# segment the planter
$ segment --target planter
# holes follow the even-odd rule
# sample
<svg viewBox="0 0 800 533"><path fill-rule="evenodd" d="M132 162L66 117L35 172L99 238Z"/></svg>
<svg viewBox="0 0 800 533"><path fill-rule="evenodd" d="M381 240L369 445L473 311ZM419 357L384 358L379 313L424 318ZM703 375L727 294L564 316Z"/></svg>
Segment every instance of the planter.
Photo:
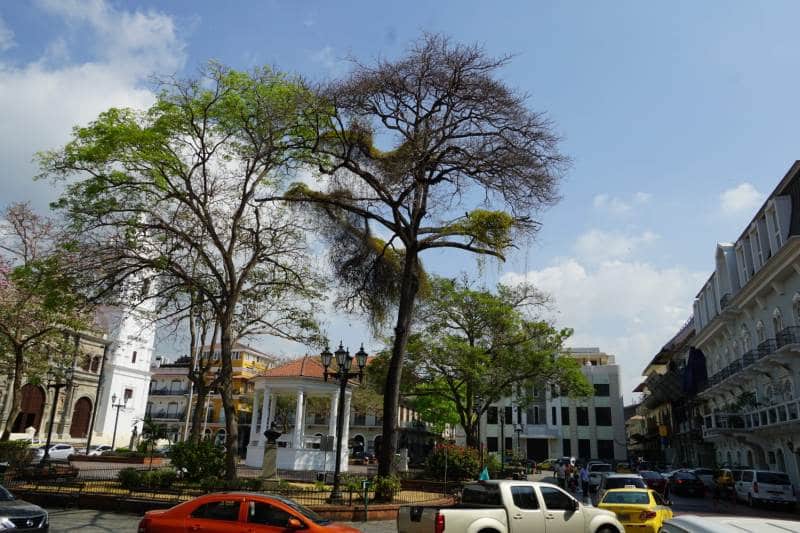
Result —
<svg viewBox="0 0 800 533"><path fill-rule="evenodd" d="M83 463L103 463L126 464L133 464L153 466L161 466L169 463L168 459L164 457L153 457L152 460L148 457L104 455L96 456L74 455L69 457L70 464Z"/></svg>

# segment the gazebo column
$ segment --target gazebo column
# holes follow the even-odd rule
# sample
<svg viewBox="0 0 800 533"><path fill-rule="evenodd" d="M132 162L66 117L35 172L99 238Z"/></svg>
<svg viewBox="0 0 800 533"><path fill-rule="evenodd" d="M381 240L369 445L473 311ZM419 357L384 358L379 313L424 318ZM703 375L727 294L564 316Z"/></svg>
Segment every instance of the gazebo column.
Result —
<svg viewBox="0 0 800 533"><path fill-rule="evenodd" d="M262 406L260 412L261 417L260 432L259 430L258 441L261 443L266 444L266 438L264 434L269 428L269 422L272 412L270 401L271 397L271 389L267 387L263 388Z"/></svg>
<svg viewBox="0 0 800 533"><path fill-rule="evenodd" d="M255 389L253 397L252 414L252 420L251 422L253 430L251 437L251 441L260 441L261 428L262 426L261 415L263 411L263 408L259 400L260 399L260 395L263 391L260 389Z"/></svg>
<svg viewBox="0 0 800 533"><path fill-rule="evenodd" d="M329 424L328 435L333 436L334 440L334 447L335 445L336 426L338 413L338 405L339 395L338 390L332 394L331 399L330 405Z"/></svg>
<svg viewBox="0 0 800 533"><path fill-rule="evenodd" d="M297 392L295 419L295 425L293 439L293 448L298 449L304 448L302 440L303 436L304 418L304 390L300 387Z"/></svg>
<svg viewBox="0 0 800 533"><path fill-rule="evenodd" d="M342 450L345 456L342 460L343 464L347 466L347 459L349 456L349 450L348 445L349 441L350 421L351 400L352 392L348 389L345 394L344 413L344 420L342 436ZM343 470L347 470L346 466Z"/></svg>

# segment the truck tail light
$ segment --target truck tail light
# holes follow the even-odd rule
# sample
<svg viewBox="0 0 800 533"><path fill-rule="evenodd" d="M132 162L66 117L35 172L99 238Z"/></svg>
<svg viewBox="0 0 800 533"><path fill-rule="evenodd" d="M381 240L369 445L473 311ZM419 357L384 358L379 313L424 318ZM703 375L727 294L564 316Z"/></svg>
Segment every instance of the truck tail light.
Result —
<svg viewBox="0 0 800 533"><path fill-rule="evenodd" d="M752 488L753 486L753 491L754 493L758 493L759 491L758 484L757 482L753 482Z"/></svg>
<svg viewBox="0 0 800 533"><path fill-rule="evenodd" d="M642 511L639 516L640 520L643 521L649 520L657 517L657 513L653 511Z"/></svg>
<svg viewBox="0 0 800 533"><path fill-rule="evenodd" d="M435 519L435 528L434 533L443 533L445 529L445 516L442 514L437 512Z"/></svg>

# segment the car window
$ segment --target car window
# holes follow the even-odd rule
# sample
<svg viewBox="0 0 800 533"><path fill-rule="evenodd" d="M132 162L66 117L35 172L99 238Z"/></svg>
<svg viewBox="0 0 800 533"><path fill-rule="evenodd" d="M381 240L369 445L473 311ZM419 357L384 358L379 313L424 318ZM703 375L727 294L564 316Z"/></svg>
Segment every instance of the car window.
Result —
<svg viewBox="0 0 800 533"><path fill-rule="evenodd" d="M756 481L761 483L781 485L789 485L790 483L788 476L786 474L773 472L756 472Z"/></svg>
<svg viewBox="0 0 800 533"><path fill-rule="evenodd" d="M639 473L643 478L648 479L663 479L661 475L656 472L650 471L640 471Z"/></svg>
<svg viewBox="0 0 800 533"><path fill-rule="evenodd" d="M674 475L676 479L687 480L696 480L697 476L692 473L688 472L678 472Z"/></svg>
<svg viewBox="0 0 800 533"><path fill-rule="evenodd" d="M742 472L740 471L733 471L732 475L734 481L740 481L742 476Z"/></svg>
<svg viewBox="0 0 800 533"><path fill-rule="evenodd" d="M539 503L532 486L512 486L511 488L512 498L514 503L518 508L532 510L539 509Z"/></svg>
<svg viewBox="0 0 800 533"><path fill-rule="evenodd" d="M746 471L742 472L741 480L744 482L752 482L753 478L753 472L751 471Z"/></svg>
<svg viewBox="0 0 800 533"><path fill-rule="evenodd" d="M666 501L664 499L659 493L653 491L652 495L657 505L667 505Z"/></svg>
<svg viewBox="0 0 800 533"><path fill-rule="evenodd" d="M234 521L238 521L240 502L233 500L220 500L206 503L198 507L191 515L194 518L199 518L215 520Z"/></svg>
<svg viewBox="0 0 800 533"><path fill-rule="evenodd" d="M497 485L469 485L464 487L462 494L462 502L466 504L493 505L501 506L502 504L499 488Z"/></svg>
<svg viewBox="0 0 800 533"><path fill-rule="evenodd" d="M650 498L648 492L642 491L621 491L619 492L608 492L604 497L602 503L613 504L629 504L646 505L650 504Z"/></svg>
<svg viewBox="0 0 800 533"><path fill-rule="evenodd" d="M564 492L554 487L540 487L545 506L549 510L573 510L574 506L574 500Z"/></svg>
<svg viewBox="0 0 800 533"><path fill-rule="evenodd" d="M296 518L291 514L277 507L261 502L250 502L248 513L248 522L251 523L287 528L289 526L288 522L290 518Z"/></svg>

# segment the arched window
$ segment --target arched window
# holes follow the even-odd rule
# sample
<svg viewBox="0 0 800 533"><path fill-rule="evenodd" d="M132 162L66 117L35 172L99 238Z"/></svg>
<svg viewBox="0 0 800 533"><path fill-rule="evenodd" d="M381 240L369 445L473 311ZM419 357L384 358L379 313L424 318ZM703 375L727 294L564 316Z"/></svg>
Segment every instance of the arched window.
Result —
<svg viewBox="0 0 800 533"><path fill-rule="evenodd" d="M766 340L765 328L763 323L762 321L758 321L756 325L756 336L758 344L760 344Z"/></svg>
<svg viewBox="0 0 800 533"><path fill-rule="evenodd" d="M782 390L782 397L783 401L788 401L792 400L794 396L793 393L793 388L792 383L790 379L786 379L783 383Z"/></svg>
<svg viewBox="0 0 800 533"><path fill-rule="evenodd" d="M780 309L776 308L773 312L772 320L773 326L773 332L777 337L777 334L781 332L784 328L784 324L782 315Z"/></svg>
<svg viewBox="0 0 800 533"><path fill-rule="evenodd" d="M795 293L793 297L792 302L793 317L795 326L800 326L800 293Z"/></svg>

